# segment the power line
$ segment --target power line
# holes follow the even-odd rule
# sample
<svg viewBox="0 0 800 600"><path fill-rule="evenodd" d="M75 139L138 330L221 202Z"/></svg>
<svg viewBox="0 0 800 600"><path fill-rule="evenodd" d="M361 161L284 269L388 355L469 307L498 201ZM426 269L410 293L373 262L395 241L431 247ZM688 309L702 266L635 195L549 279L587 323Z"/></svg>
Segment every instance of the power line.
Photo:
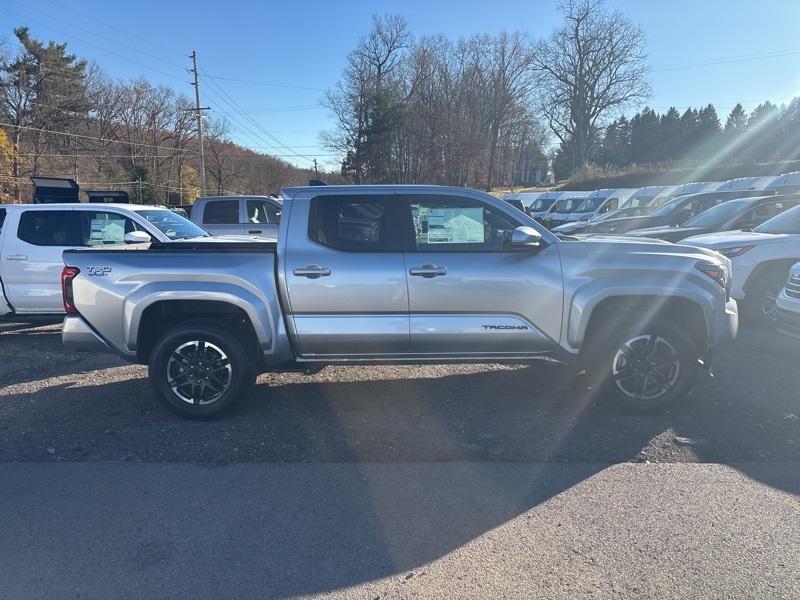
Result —
<svg viewBox="0 0 800 600"><path fill-rule="evenodd" d="M219 80L257 85L269 87L273 87L304 90L325 92L327 89L313 87L267 82L254 80L233 78L225 76L215 75L209 74L204 72L203 75L206 77Z"/></svg>
<svg viewBox="0 0 800 600"><path fill-rule="evenodd" d="M61 157L66 158L131 158L131 155L127 154L112 154L64 153L34 153L16 153L16 156L28 156L51 157L57 158ZM134 158L138 159L153 158L170 159L175 157L171 155L135 155Z"/></svg>
<svg viewBox="0 0 800 600"><path fill-rule="evenodd" d="M166 149L175 152L193 152L189 150L174 147L125 141L117 139L111 139L72 133L56 131L42 128L0 122L0 126L43 132L50 134L59 135L112 143L116 143L128 146L146 147L162 149Z"/></svg>
<svg viewBox="0 0 800 600"><path fill-rule="evenodd" d="M227 98L226 102L241 114L241 116L252 124L265 135L279 146L285 149L299 157L303 158L291 148L282 142L263 128L257 121L247 114L237 102L218 84L212 80L209 82L221 93L224 98Z"/></svg>
<svg viewBox="0 0 800 600"><path fill-rule="evenodd" d="M185 83L184 79L175 75L162 70L142 62L123 54L114 51L89 41L70 33L68 33L56 27L49 25L29 16L20 13L12 9L7 9L21 17L43 26L51 29L63 35L98 49L102 51L139 65L158 73Z"/></svg>
<svg viewBox="0 0 800 600"><path fill-rule="evenodd" d="M296 153L293 149L282 142L263 128L258 122L242 110L241 106L234 100L230 96L221 86L212 80L208 81L221 93L224 98L227 98L226 103L234 108L234 110L238 110L242 117L247 120L277 145L287 150L293 155L299 158L302 158L310 163L311 162L308 158ZM261 140L267 143L266 140Z"/></svg>
<svg viewBox="0 0 800 600"><path fill-rule="evenodd" d="M672 70L680 70L690 68L716 65L743 62L773 58L777 58L796 55L800 54L800 49L776 51L745 55L735 56L701 60L655 66L650 69L651 72L656 72Z"/></svg>
<svg viewBox="0 0 800 600"><path fill-rule="evenodd" d="M91 30L66 20L61 16L55 16L32 6L24 4L20 5L22 8L33 11L41 15L90 34L95 37L100 38L128 49L171 66L177 69L183 69L183 66L172 62L160 56L147 52L136 47L99 33L95 30ZM70 8L70 12L77 12Z"/></svg>

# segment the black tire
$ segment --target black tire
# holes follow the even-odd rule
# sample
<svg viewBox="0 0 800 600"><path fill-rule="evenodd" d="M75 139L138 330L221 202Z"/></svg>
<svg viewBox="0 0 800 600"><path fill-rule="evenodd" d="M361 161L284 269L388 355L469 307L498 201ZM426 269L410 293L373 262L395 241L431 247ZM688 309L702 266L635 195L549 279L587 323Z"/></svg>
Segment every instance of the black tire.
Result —
<svg viewBox="0 0 800 600"><path fill-rule="evenodd" d="M657 320L634 328L622 326L615 331L609 328L605 330L607 334L595 343L587 353L586 368L591 387L626 413L649 414L663 411L681 401L691 392L697 375L699 354L691 337L682 326L662 320ZM647 343L653 347L653 352L647 358ZM637 396L636 391L643 382L642 393ZM634 365L636 359L641 360ZM630 375L622 376L630 371Z"/></svg>
<svg viewBox="0 0 800 600"><path fill-rule="evenodd" d="M240 337L215 325L203 322L192 322L179 325L167 331L154 347L149 364L149 377L162 402L172 412L187 419L206 420L217 418L229 413L241 403L254 385L256 374L255 366Z"/></svg>
<svg viewBox="0 0 800 600"><path fill-rule="evenodd" d="M777 308L775 301L779 292L785 284L788 277L789 267L784 270L774 270L761 274L748 288L742 307L743 319L745 323L752 326L769 327L773 326L777 319Z"/></svg>

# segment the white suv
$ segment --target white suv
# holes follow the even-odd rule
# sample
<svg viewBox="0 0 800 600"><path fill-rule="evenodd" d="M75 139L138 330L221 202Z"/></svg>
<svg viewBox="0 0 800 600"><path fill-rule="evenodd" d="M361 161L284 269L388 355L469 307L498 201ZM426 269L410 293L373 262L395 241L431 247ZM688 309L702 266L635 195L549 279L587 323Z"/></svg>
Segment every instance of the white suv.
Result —
<svg viewBox="0 0 800 600"><path fill-rule="evenodd" d="M64 265L62 254L67 249L149 241L153 239L164 242L175 239L208 235L203 229L163 206L152 206L121 204L70 203L66 204L32 204L0 205L0 316L10 314L39 315L64 313L60 276Z"/></svg>
<svg viewBox="0 0 800 600"><path fill-rule="evenodd" d="M787 279L791 266L800 260L800 206L788 210L766 221L751 231L728 231L687 238L680 243L684 245L708 248L719 252L732 261L732 273L731 296L740 302L742 316L752 322L772 322L776 316L776 297Z"/></svg>

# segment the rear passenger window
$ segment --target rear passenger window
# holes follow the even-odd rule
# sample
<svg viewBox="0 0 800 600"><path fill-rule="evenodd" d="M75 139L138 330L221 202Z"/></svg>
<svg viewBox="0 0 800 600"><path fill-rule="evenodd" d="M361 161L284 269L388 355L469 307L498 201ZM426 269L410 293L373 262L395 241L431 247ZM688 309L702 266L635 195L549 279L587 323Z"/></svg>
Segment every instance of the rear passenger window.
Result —
<svg viewBox="0 0 800 600"><path fill-rule="evenodd" d="M234 200L223 200L208 202L205 207L203 217L203 224L239 224L239 199Z"/></svg>
<svg viewBox="0 0 800 600"><path fill-rule="evenodd" d="M311 199L308 237L313 241L336 250L349 251L389 251L387 224L387 203L383 197L334 197L328 196Z"/></svg>
<svg viewBox="0 0 800 600"><path fill-rule="evenodd" d="M6 210L0 208L0 231L2 231L3 224L5 220L6 214Z"/></svg>
<svg viewBox="0 0 800 600"><path fill-rule="evenodd" d="M31 210L21 213L18 229L18 236L22 241L39 246L81 246L81 239L73 211L39 210Z"/></svg>

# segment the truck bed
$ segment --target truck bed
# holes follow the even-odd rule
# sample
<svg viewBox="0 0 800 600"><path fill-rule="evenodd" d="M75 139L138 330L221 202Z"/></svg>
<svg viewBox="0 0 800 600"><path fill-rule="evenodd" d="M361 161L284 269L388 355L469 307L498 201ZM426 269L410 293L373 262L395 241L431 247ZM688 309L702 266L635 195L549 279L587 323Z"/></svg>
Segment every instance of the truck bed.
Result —
<svg viewBox="0 0 800 600"><path fill-rule="evenodd" d="M280 354L284 351L286 331L276 280L276 243L268 241L239 241L212 238L200 241L194 240L70 250L63 252L65 266L78 267L79 273L72 282L72 292L76 306L80 307L80 315L68 316L69 327L88 328L108 347L129 359L137 360L140 323L146 322L159 303L180 301L184 306L191 303L202 313L204 306L226 303L241 310L252 322L258 342L265 356Z"/></svg>

